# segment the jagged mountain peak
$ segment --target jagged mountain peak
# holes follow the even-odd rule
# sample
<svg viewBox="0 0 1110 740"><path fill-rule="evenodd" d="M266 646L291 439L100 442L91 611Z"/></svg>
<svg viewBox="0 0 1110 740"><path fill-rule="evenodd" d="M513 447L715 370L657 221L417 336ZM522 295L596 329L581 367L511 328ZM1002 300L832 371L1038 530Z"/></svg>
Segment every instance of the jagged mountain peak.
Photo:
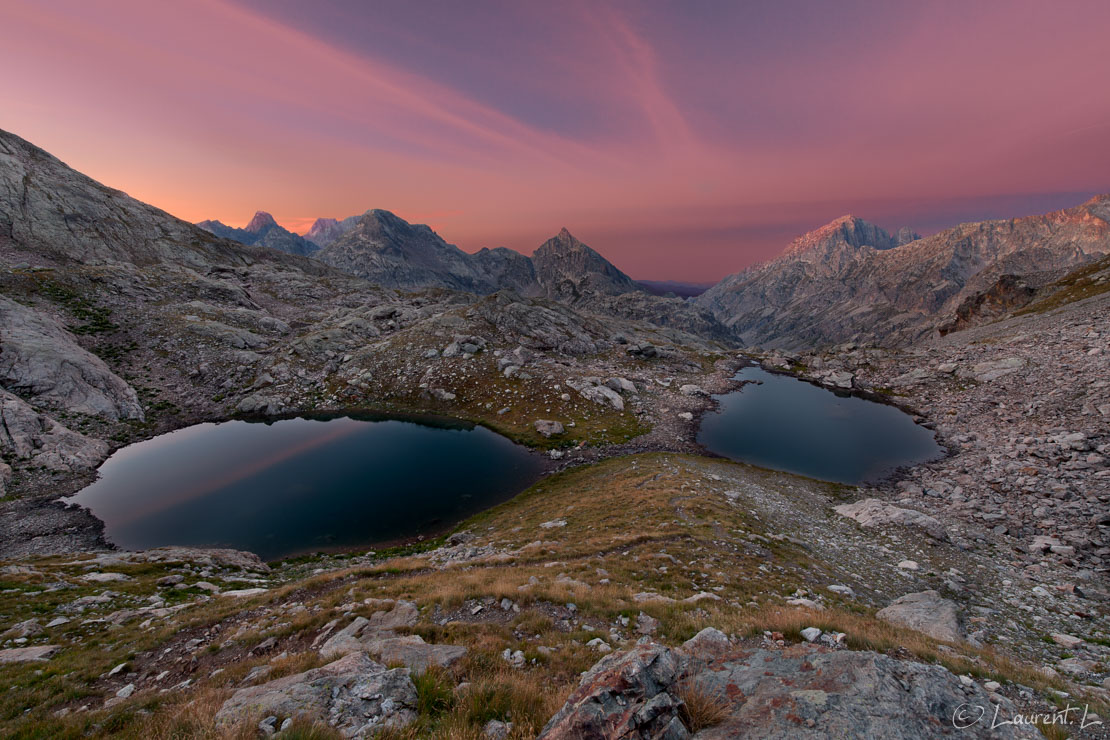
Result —
<svg viewBox="0 0 1110 740"><path fill-rule="evenodd" d="M893 237L896 246L901 246L922 238L923 236L907 226L903 226L895 233Z"/></svg>
<svg viewBox="0 0 1110 740"><path fill-rule="evenodd" d="M389 210L381 209L371 209L358 217L352 229L345 234L341 238L349 237L352 232L356 231L367 237L379 239L395 240L399 238L418 238L422 240L432 240L447 248L461 252L458 248L446 242L430 227L424 224L410 223Z"/></svg>
<svg viewBox="0 0 1110 740"><path fill-rule="evenodd" d="M574 237L567 229L563 227L557 235L544 242L532 255L537 279L548 295L559 295L571 290L576 296L588 292L613 295L622 293L639 292L644 289L596 251Z"/></svg>
<svg viewBox="0 0 1110 740"><path fill-rule="evenodd" d="M784 250L783 255L795 255L839 245L845 245L856 248L867 246L877 249L888 249L898 245L888 232L876 225L847 213L824 225L797 238Z"/></svg>
<svg viewBox="0 0 1110 740"><path fill-rule="evenodd" d="M245 228L230 227L217 220L198 221L197 226L223 238L231 239L247 245L265 246L284 252L304 256L312 255L318 248L316 244L280 226L270 213L258 210Z"/></svg>
<svg viewBox="0 0 1110 740"><path fill-rule="evenodd" d="M270 213L261 210L256 212L251 220L243 230L253 233L261 232L264 229L273 227L278 225L275 219Z"/></svg>
<svg viewBox="0 0 1110 740"><path fill-rule="evenodd" d="M305 234L305 238L312 242L320 247L325 247L352 229L356 224L358 217L352 216L341 221L337 219L322 217L317 219Z"/></svg>
<svg viewBox="0 0 1110 740"><path fill-rule="evenodd" d="M597 252L573 236L567 228L563 227L557 234L544 242L536 251L533 256L541 254L560 253L575 250L584 251L602 261L608 262Z"/></svg>
<svg viewBox="0 0 1110 740"><path fill-rule="evenodd" d="M339 222L338 220L334 218L318 217L311 226L308 232L310 234L314 231L324 230L333 227L338 226Z"/></svg>

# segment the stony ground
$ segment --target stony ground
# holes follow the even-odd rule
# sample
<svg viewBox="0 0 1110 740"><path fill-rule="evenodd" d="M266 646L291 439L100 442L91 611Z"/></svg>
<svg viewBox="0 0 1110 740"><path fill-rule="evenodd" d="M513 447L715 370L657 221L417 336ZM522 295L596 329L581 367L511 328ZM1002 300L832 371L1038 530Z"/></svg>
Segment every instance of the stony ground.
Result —
<svg viewBox="0 0 1110 740"><path fill-rule="evenodd" d="M1110 394L1110 296L1105 293L1060 307L1050 300L1010 319L948 335L913 349L898 351L845 347L833 353L767 358L768 365L792 368L801 375L834 385L850 383L911 407L933 426L950 453L945 458L905 471L901 479L859 493L928 513L947 524L955 542L969 554L980 554L994 564L996 584L1004 587L992 606L1011 615L1008 619L986 619L988 637L1043 660L1046 667L1094 684L1104 680L1107 656L1107 608L1110 596ZM1060 631L1088 638L1079 644L1053 638ZM952 583L955 591L969 591L965 584ZM1044 638L1040 645L1030 637L1038 633Z"/></svg>

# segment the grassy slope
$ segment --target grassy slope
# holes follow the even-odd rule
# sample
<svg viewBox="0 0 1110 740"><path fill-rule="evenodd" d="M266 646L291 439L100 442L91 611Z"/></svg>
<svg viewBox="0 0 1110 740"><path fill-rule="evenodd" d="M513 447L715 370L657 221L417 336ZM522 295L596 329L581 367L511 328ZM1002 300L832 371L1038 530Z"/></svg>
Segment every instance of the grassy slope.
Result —
<svg viewBox="0 0 1110 740"><path fill-rule="evenodd" d="M1028 306L1015 312L1015 316L1034 313L1043 313L1070 303L1088 298L1110 291L1110 256L1070 272L1064 277L1049 286L1044 297L1038 299Z"/></svg>
<svg viewBox="0 0 1110 740"><path fill-rule="evenodd" d="M598 635L616 647L634 641L640 612L660 620L657 637L676 644L709 625L743 637L774 629L793 639L806 625L847 632L849 644L942 662L955 670L1045 686L1045 679L986 650L941 646L919 634L894 628L871 617L876 604L887 598L883 567L851 549L909 548L914 536L868 535L865 543L855 525L829 514L828 507L846 492L841 487L725 462L675 454L655 453L610 460L548 477L515 499L466 522L474 558L445 565L426 552L300 559L278 567L268 578L272 591L245 606L238 599L210 598L163 620L99 621L160 591L153 581L171 571L236 589L235 572L149 564L103 568L131 575L134 581L93 586L78 580L87 568L64 557L29 563L39 574L8 574L0 598L0 627L35 616L44 623L78 595L111 592L118 594L31 641L65 646L49 663L0 666L0 717L5 733L17 737L119 736L140 738L217 736L210 717L251 668L279 656L273 676L304 670L320 662L308 645L324 622L373 612L365 598L405 598L418 603L422 620L413 630L429 641L468 645L469 655L448 674L434 672L419 682L423 709L419 724L397 737L477 737L488 719L512 719L515 737L533 737L599 655L584 644ZM923 545L912 553L929 572L941 572L954 554L941 547ZM134 696L104 712L101 701L132 680L140 687ZM795 592L821 598L828 608L816 612L784 604ZM504 649L523 650L529 664L513 670L499 656ZM827 590L830 583L851 583L859 597L847 600ZM193 603L201 592L194 587L169 598L170 603ZM189 678L191 689L160 694L156 689ZM249 650L271 636L278 644L256 656ZM105 672L127 660L131 670L109 680ZM637 601L633 596L646 591L674 600ZM699 592L713 593L721 600L681 601ZM76 584L62 591L44 592L46 583ZM521 609L504 611L497 605L505 597ZM91 708L57 718L57 709ZM156 685L151 678L165 669L171 675ZM461 680L471 685L464 694L453 691ZM249 726L229 734L253 735Z"/></svg>

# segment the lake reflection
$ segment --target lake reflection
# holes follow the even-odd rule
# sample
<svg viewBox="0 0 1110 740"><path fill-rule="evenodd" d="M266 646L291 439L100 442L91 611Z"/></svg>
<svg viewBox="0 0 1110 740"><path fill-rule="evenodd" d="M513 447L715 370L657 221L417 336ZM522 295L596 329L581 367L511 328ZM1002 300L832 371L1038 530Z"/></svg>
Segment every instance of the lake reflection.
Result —
<svg viewBox="0 0 1110 740"><path fill-rule="evenodd" d="M253 551L267 560L315 550L362 546L438 530L514 496L538 478L542 466L535 454L484 428L461 424L431 425L398 420L363 420L345 417L325 420L291 419L264 424L239 421L197 425L123 448L102 464L98 480L69 500L87 507L106 523L107 538L122 548L141 549L166 545L217 546Z"/></svg>
<svg viewBox="0 0 1110 740"><path fill-rule="evenodd" d="M902 467L938 458L943 452L931 431L914 423L911 417L893 406L833 392L789 376L773 374L756 367L743 368L735 378L750 382L738 390L718 397L720 409L703 417L697 440L709 450L734 460L829 481L857 484L878 479Z"/></svg>

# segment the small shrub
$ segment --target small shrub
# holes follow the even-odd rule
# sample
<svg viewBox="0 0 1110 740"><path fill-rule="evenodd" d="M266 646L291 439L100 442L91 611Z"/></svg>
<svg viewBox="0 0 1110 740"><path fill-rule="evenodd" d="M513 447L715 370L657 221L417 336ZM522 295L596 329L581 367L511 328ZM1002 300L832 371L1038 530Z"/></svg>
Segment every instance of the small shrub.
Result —
<svg viewBox="0 0 1110 740"><path fill-rule="evenodd" d="M432 665L420 676L413 676L413 680L418 696L418 711L421 716L435 717L451 709L454 703L454 684L442 669Z"/></svg>
<svg viewBox="0 0 1110 740"><path fill-rule="evenodd" d="M721 724L729 715L729 703L726 697L718 693L711 692L705 687L695 682L688 682L679 687L678 696L684 702L681 711L681 719L693 735L701 730Z"/></svg>

